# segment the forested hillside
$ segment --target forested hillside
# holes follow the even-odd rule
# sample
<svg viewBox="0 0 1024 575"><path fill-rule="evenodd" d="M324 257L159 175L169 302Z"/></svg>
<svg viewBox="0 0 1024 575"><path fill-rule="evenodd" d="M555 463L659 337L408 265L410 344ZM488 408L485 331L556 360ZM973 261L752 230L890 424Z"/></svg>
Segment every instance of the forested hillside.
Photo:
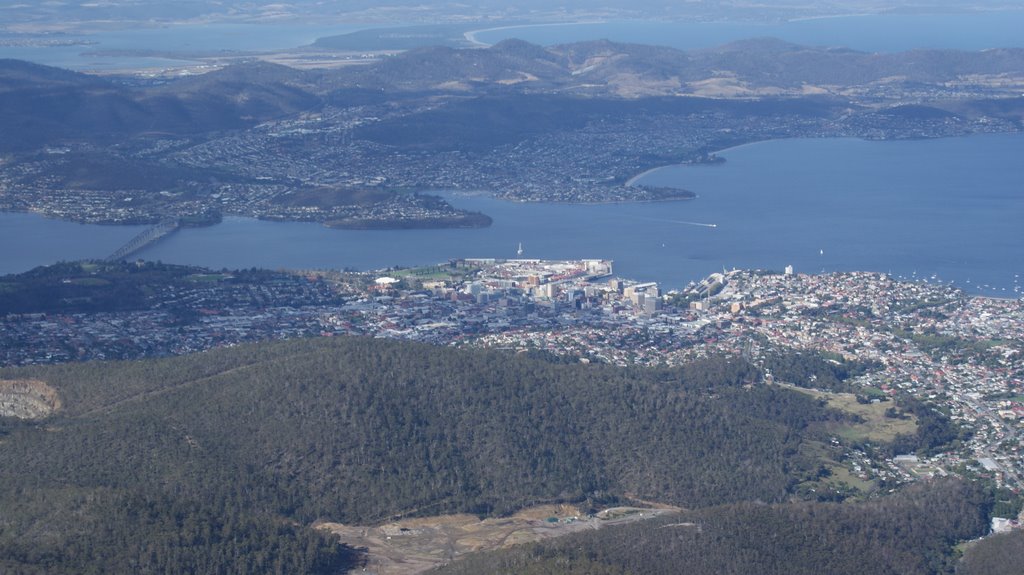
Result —
<svg viewBox="0 0 1024 575"><path fill-rule="evenodd" d="M60 410L42 421L0 420L0 570L17 573L162 572L225 573L326 573L359 563L359 554L310 527L320 520L373 525L396 517L459 512L498 516L541 502L574 502L585 508L634 499L655 501L693 509L724 505L697 517L703 524L721 516L725 531L713 540L726 556L730 534L742 524L797 530L785 537L796 550L806 543L818 551L818 533L840 538L845 523L810 529L823 516L853 512L863 530L889 507L885 500L868 507L764 506L793 500L796 485L819 477L823 468L808 446L829 423L846 417L806 394L758 383L756 370L740 359L714 358L671 371L562 363L524 354L447 348L362 338L325 338L243 346L176 358L134 362L74 364L0 370L0 380L42 382L58 393ZM948 542L978 534L986 512L980 495L967 491L946 503L944 523L919 528L910 507L899 507L897 529L919 529L935 558L942 558ZM584 557L603 567L646 573L648 556L617 563L604 556ZM893 532L883 523L864 538L883 541Z"/></svg>
<svg viewBox="0 0 1024 575"><path fill-rule="evenodd" d="M1024 531L1017 530L1009 533L999 534L971 544L967 548L957 570L957 575L1012 575L1019 574L1024 564Z"/></svg>
<svg viewBox="0 0 1024 575"><path fill-rule="evenodd" d="M80 565L166 566L190 557L199 565L213 552L224 566L241 553L259 565L281 564L296 572L339 561L323 537L303 527L318 519L374 523L398 514L474 513L499 515L541 501L616 501L628 494L691 507L746 500L782 501L797 482L816 472L815 462L800 453L802 427L837 416L806 396L775 388L742 386L754 377L750 366L738 361L711 360L676 371L625 370L600 366L565 365L499 352L457 350L393 342L345 338L263 344L157 361L70 365L0 371L0 379L43 380L58 391L64 409L41 423L5 422L2 442L0 556L19 564L46 565L45 572L80 571Z"/></svg>
<svg viewBox="0 0 1024 575"><path fill-rule="evenodd" d="M580 533L559 539L487 554L476 554L433 572L439 575L466 575L483 573L552 574L621 574L626 573L708 575L754 574L767 575L830 574L919 575L952 572L956 557L953 547L957 542L986 532L985 495L978 485L951 481L942 481L915 486L896 495L864 503L795 503L776 505L745 503L718 506L630 525Z"/></svg>

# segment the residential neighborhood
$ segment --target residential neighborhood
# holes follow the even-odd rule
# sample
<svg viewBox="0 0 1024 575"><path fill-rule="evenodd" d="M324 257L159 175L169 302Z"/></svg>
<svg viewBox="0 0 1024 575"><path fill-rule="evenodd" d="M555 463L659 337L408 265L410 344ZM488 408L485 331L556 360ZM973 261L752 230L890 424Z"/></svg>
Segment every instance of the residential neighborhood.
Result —
<svg viewBox="0 0 1024 575"><path fill-rule="evenodd" d="M363 272L310 271L272 274L271 279L238 283L229 272L214 273L186 289L170 286L155 295L151 309L121 312L8 314L0 318L0 364L10 366L102 359L128 359L182 354L258 340L347 335L406 339L436 344L544 352L576 362L652 366L679 366L696 359L721 354L742 357L763 369L758 383L814 388L814 380L786 382L770 371L765 360L781 353L814 353L837 364L846 361L868 366L845 383L873 403L893 401L905 394L927 403L966 430L955 451L880 458L867 447L850 450L843 454L852 474L865 481L905 481L924 476L966 473L986 475L1015 490L1023 487L1024 351L1024 301L972 296L951 285L932 281L903 281L882 273L861 272L814 274L736 270L716 273L681 290L665 292L656 284L615 277L612 262L604 260L554 261L527 259L455 259L431 267Z"/></svg>

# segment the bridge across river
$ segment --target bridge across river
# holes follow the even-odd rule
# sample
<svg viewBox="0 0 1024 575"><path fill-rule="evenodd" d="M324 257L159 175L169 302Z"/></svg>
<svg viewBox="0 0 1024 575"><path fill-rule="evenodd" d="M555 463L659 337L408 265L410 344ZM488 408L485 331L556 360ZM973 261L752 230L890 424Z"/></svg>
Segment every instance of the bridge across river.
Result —
<svg viewBox="0 0 1024 575"><path fill-rule="evenodd" d="M179 219L165 219L154 226L144 231L133 238L108 257L106 261L120 261L150 245L161 239L179 228L180 224Z"/></svg>

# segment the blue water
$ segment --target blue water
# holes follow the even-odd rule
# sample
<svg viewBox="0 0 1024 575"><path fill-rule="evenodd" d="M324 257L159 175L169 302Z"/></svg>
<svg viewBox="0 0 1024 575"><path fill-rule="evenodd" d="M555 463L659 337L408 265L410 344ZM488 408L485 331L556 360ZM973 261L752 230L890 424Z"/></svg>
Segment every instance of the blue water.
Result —
<svg viewBox="0 0 1024 575"><path fill-rule="evenodd" d="M1024 274L1024 150L1024 134L1000 134L936 140L873 142L850 139L804 139L763 142L725 151L722 165L665 167L644 177L643 184L684 186L700 195L693 201L641 204L572 205L510 203L483 196L448 195L456 206L486 212L496 220L491 228L473 230L348 231L328 229L315 224L265 222L231 217L214 227L179 231L138 255L147 259L214 267L337 268L375 269L436 263L459 257L513 257L520 241L527 257L555 259L613 258L618 275L679 287L724 267L776 269L792 264L800 272L867 270L951 281L976 293L1014 295L1014 274ZM138 230L69 224L23 214L0 214L0 246L22 246L16 250L3 248L0 273L12 273L61 259L106 256Z"/></svg>
<svg viewBox="0 0 1024 575"><path fill-rule="evenodd" d="M88 45L41 47L37 46L0 46L0 58L12 58L76 70L99 70L179 66L190 63L181 59L126 56L99 56L92 52L115 50L152 50L182 53L231 51L242 52L261 52L287 49L310 44L320 37L348 33L366 27L350 25L313 26L301 24L236 24L188 24L120 30L106 30L88 34L78 34L59 37L68 40L82 40L96 43Z"/></svg>
<svg viewBox="0 0 1024 575"><path fill-rule="evenodd" d="M0 212L0 274L22 272L40 265L83 259L101 259L113 253L120 247L142 231L147 226L110 226L88 225L46 218L36 214Z"/></svg>
<svg viewBox="0 0 1024 575"><path fill-rule="evenodd" d="M774 23L734 22L655 22L645 21L558 25L541 25L489 30L477 33L476 40L492 44L504 39L517 38L541 45L550 45L600 39L607 39L619 42L661 45L687 50L712 47L738 40L760 37L774 37L798 44L816 46L846 47L869 52L891 52L922 48L977 50L998 47L1024 47L1024 11L985 13L898 15L871 15L813 19Z"/></svg>

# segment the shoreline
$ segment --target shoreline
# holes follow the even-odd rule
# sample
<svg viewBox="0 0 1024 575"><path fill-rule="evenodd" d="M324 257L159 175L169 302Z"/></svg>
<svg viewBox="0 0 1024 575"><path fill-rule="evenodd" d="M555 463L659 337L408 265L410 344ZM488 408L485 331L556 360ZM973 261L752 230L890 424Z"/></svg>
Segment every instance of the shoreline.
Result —
<svg viewBox="0 0 1024 575"><path fill-rule="evenodd" d="M457 197L461 196L470 198L477 197L482 197L497 201L506 202L514 204L542 204L572 206L580 206L626 204L643 204L682 201L689 201L699 198L698 194L687 191L693 196L684 196L650 199L639 199L607 200L587 202L553 201L508 198L497 196L493 192L483 191L442 190L434 190L427 193L443 194Z"/></svg>
<svg viewBox="0 0 1024 575"><path fill-rule="evenodd" d="M863 12L865 13L852 13L827 15L807 16L792 18L784 20L787 23L826 20L851 18L881 16L884 16L884 13Z"/></svg>
<svg viewBox="0 0 1024 575"><path fill-rule="evenodd" d="M623 186L635 186L637 181L650 174L654 172L662 169L668 167L678 165L684 165L682 164L670 164L668 165L655 167L644 171L630 178L624 182Z"/></svg>
<svg viewBox="0 0 1024 575"><path fill-rule="evenodd" d="M646 170L628 179L624 184L626 186L633 186L642 178L656 171L671 167L686 166L699 166L703 163L673 163L654 167ZM771 138L770 139L758 140L735 145L720 149L717 149L708 153L710 155L717 155L761 143L774 141L777 139ZM695 194L694 199L698 196Z"/></svg>
<svg viewBox="0 0 1024 575"><path fill-rule="evenodd" d="M546 201L540 200L518 200L495 197L493 199L501 201L507 201L520 204L543 204L573 206L608 205L629 204L643 204L660 203L680 201L690 201L699 197L695 194L691 197L676 197L656 199L609 200L589 202Z"/></svg>
<svg viewBox="0 0 1024 575"><path fill-rule="evenodd" d="M521 24L516 24L500 26L471 30L463 33L463 37L470 43L475 46L481 48L486 48L495 45L478 40L476 36L482 33L504 30L527 28L561 26L604 24L608 23L611 21L599 20L587 21L553 22L545 23Z"/></svg>
<svg viewBox="0 0 1024 575"><path fill-rule="evenodd" d="M769 138L742 143L710 151L708 155L717 155L759 144L770 142L787 140L818 139L813 137L797 137ZM965 138L1001 135L1024 134L1024 130L1020 131L1000 132L978 132L959 135L917 138L923 141L932 140L942 140L952 138ZM666 168L680 166L698 166L703 164L697 163L674 163L654 167L646 170L628 179L623 185L635 185L635 182L652 172ZM907 140L895 139L881 139L875 140L852 136L840 136L838 137L827 137L823 139L852 139L867 142L898 142Z"/></svg>

